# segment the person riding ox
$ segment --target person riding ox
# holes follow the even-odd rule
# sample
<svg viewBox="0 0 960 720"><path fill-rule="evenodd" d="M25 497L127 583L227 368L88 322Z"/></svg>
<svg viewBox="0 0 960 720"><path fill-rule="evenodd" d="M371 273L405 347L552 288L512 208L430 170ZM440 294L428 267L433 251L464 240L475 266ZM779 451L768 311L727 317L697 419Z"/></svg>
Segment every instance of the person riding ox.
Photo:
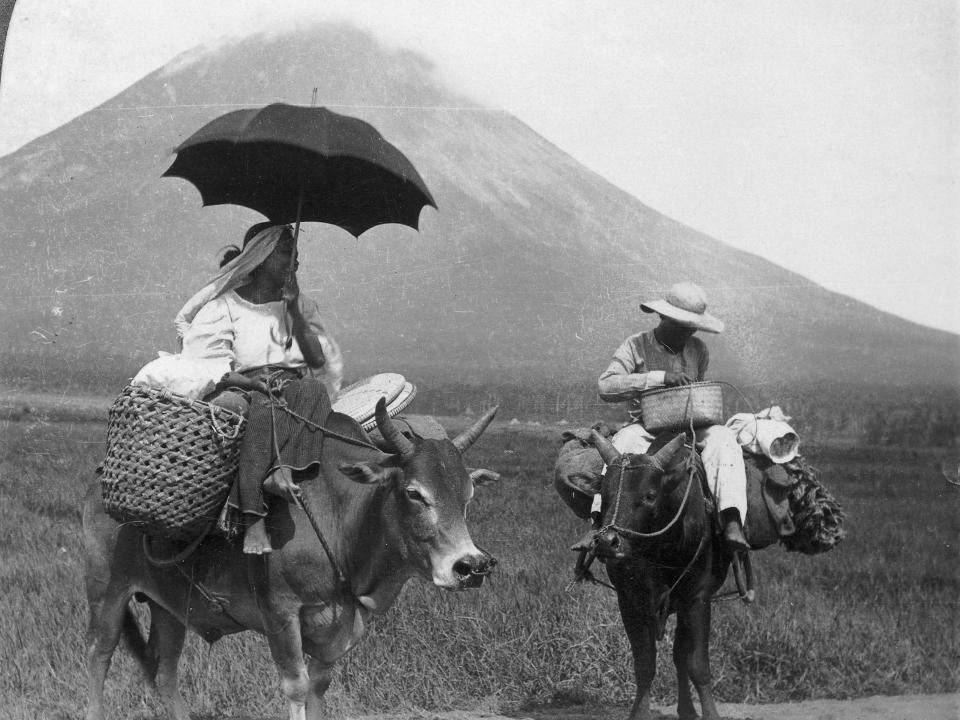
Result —
<svg viewBox="0 0 960 720"><path fill-rule="evenodd" d="M672 652L677 678L677 710L680 718L697 718L690 685L697 690L704 720L720 720L713 695L709 651L712 597L723 583L733 556L728 547L714 535L712 517L707 508L705 478L700 458L682 435L658 437L645 454L620 453L606 437L593 430L593 442L607 468L601 483L601 505L598 525L589 541L591 552L603 563L613 588L617 593L618 605L633 657L636 693L629 720L653 720L650 708L651 688L656 672L657 640L663 638L668 616L675 613L677 618Z"/></svg>
<svg viewBox="0 0 960 720"><path fill-rule="evenodd" d="M418 577L451 591L478 587L497 561L475 545L466 525L466 507L473 494L473 484L461 457L491 422L495 407L453 440L405 436L391 419L381 398L376 411L377 428L389 453L378 449L353 418L333 411L324 419L327 441L315 474L300 483L300 504L274 502L270 515L273 550L269 555L251 555L221 535L211 536L183 561L157 564L137 527L115 521L104 511L99 482L90 483L83 510L83 535L86 559L86 589L90 610L86 643L88 682L87 720L105 720L103 685L115 647L123 635L173 720L189 720L190 713L178 690L177 667L188 626L209 642L246 629L265 634L293 720L322 717L321 700L331 680L335 662L358 642L373 616L387 612L409 578ZM149 637L143 638L128 602L134 597L150 607Z"/></svg>
<svg viewBox="0 0 960 720"><path fill-rule="evenodd" d="M310 472L319 462L325 435L316 428L322 425L342 381L343 366L339 348L322 323L317 303L299 291L292 229L288 226L265 222L253 225L246 234L242 248L232 247L222 256L220 274L186 302L175 321L184 360L204 362L216 370L218 389L237 388L251 392L247 426L241 445L238 476L227 505L241 514L244 531L244 551L253 554L270 553L272 547L266 524L268 505L263 489L294 503L300 495L294 476Z"/></svg>
<svg viewBox="0 0 960 720"><path fill-rule="evenodd" d="M719 334L724 328L723 322L706 312L707 305L704 291L692 282L674 284L663 298L641 303L643 312L659 314L660 322L654 329L641 332L626 338L616 350L611 361L598 380L599 397L606 402L625 402L632 421L613 436L612 444L621 453L641 454L647 451L654 438L643 426L640 398L642 392L653 388L682 386L705 380L709 362L709 353L704 342L694 335L698 330ZM696 445L701 454L709 485L720 512L725 540L734 549L750 549L743 532L747 509L746 475L742 451L733 432L724 426L716 425L697 430Z"/></svg>

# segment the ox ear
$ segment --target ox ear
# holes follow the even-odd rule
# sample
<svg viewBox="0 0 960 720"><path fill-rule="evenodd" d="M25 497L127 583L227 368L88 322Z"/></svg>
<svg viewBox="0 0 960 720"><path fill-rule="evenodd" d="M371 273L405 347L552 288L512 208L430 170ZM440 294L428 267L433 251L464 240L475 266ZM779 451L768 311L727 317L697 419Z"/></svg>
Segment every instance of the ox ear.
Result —
<svg viewBox="0 0 960 720"><path fill-rule="evenodd" d="M592 473L576 472L562 477L563 483L570 489L579 494L591 497L600 492L602 487L602 476Z"/></svg>
<svg viewBox="0 0 960 720"><path fill-rule="evenodd" d="M359 463L341 463L338 467L340 472L355 482L363 484L380 484L394 480L402 471L396 467L384 467L376 463L364 462Z"/></svg>

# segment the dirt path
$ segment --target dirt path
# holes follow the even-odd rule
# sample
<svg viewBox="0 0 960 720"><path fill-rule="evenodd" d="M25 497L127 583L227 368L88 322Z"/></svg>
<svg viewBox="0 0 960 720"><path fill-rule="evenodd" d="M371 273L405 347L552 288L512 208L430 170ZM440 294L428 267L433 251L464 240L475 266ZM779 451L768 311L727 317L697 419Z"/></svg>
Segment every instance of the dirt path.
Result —
<svg viewBox="0 0 960 720"><path fill-rule="evenodd" d="M719 709L723 720L960 720L960 694L877 696L852 700L814 700L795 703L758 705L721 703ZM547 708L527 711L506 716L489 713L460 711L447 713L363 716L351 720L625 720L629 708L591 708L584 705L564 708ZM675 707L654 706L654 720L676 720Z"/></svg>

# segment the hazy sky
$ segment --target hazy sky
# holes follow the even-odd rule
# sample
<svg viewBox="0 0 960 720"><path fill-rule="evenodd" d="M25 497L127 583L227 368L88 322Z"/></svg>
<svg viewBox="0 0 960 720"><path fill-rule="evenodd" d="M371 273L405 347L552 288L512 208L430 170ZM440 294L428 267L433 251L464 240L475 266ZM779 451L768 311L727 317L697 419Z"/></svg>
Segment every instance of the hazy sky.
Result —
<svg viewBox="0 0 960 720"><path fill-rule="evenodd" d="M960 219L957 175L960 162L960 31L957 2L929 0L798 0L709 2L610 0L483 2L319 0L17 0L7 39L0 82L0 154L6 154L108 99L184 50L226 34L240 34L314 18L350 20L390 44L417 49L434 60L443 79L460 92L509 111L584 164L658 210L734 246L754 252L826 286L918 322L960 332Z"/></svg>

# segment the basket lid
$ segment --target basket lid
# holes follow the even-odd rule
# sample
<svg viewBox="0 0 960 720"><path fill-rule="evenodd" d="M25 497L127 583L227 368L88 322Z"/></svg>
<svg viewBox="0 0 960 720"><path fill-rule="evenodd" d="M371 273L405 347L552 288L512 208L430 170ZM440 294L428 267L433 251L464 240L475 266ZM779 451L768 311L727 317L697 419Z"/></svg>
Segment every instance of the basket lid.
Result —
<svg viewBox="0 0 960 720"><path fill-rule="evenodd" d="M363 379L350 385L341 391L336 401L332 405L332 410L348 415L362 424L372 418L375 412L376 405L380 398L384 397L388 406L395 401L405 388L406 384L404 376L396 373L381 373Z"/></svg>
<svg viewBox="0 0 960 720"><path fill-rule="evenodd" d="M386 409L389 417L395 417L410 404L416 395L416 388L411 382L405 382L404 387L396 398L392 402L388 404ZM376 425L376 421L374 417L362 423L362 427L366 431L372 430Z"/></svg>

